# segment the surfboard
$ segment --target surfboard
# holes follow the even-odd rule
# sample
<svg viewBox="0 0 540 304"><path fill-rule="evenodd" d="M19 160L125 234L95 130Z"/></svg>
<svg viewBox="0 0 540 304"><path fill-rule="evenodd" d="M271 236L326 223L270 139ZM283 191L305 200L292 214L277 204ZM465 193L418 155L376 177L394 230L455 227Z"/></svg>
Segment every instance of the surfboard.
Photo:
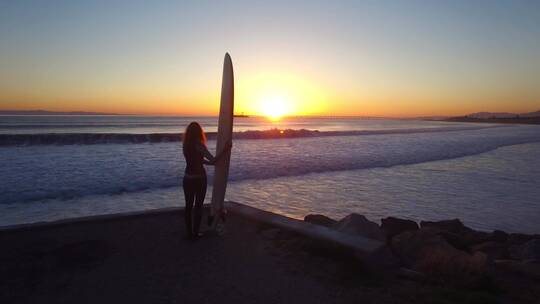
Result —
<svg viewBox="0 0 540 304"><path fill-rule="evenodd" d="M224 148L227 142L232 139L234 104L234 79L232 62L230 56L227 52L224 59L221 94L220 107L217 136L216 154L220 153ZM227 185L231 153L229 151L216 162L213 179L213 186L211 202L211 213L214 219L212 226L215 229L224 216L225 212L224 205L224 201Z"/></svg>

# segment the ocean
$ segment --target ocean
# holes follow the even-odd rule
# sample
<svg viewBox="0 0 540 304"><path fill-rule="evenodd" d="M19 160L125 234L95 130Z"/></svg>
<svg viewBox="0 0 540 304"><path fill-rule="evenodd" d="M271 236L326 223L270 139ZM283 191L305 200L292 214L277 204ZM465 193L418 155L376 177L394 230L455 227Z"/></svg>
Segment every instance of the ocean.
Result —
<svg viewBox="0 0 540 304"><path fill-rule="evenodd" d="M417 220L435 220L459 218L468 226L481 230L501 229L509 232L540 233L540 126L485 124L414 120L325 117L294 117L273 121L258 117L235 119L235 134L227 199L300 219L311 213L320 213L338 219L352 212L360 213L377 222L383 217L394 216ZM190 121L199 121L209 134L208 146L213 152L215 145L212 135L217 130L217 117L90 116L0 116L0 226L46 221L85 216L183 206L184 202L181 184L185 163L182 156L179 135ZM208 170L210 184L213 172L211 166ZM212 191L209 186L207 202Z"/></svg>

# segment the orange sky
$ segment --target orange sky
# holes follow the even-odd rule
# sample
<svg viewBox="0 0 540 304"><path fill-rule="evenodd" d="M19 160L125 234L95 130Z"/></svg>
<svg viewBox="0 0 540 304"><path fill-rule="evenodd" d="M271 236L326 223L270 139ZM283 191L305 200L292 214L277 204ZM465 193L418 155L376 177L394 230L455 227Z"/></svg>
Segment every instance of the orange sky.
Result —
<svg viewBox="0 0 540 304"><path fill-rule="evenodd" d="M490 6L464 1L441 4L420 2L375 4L371 3L337 3L313 1L309 6L281 1L254 4L240 1L227 4L186 3L124 4L68 3L53 7L41 2L29 3L14 2L4 5L0 15L0 110L92 111L137 114L216 115L218 110L223 55L227 50L231 54L235 70L236 112L252 115L333 115L405 117L439 115L459 115L480 111L528 112L540 109L540 11L535 3L506 3Z"/></svg>

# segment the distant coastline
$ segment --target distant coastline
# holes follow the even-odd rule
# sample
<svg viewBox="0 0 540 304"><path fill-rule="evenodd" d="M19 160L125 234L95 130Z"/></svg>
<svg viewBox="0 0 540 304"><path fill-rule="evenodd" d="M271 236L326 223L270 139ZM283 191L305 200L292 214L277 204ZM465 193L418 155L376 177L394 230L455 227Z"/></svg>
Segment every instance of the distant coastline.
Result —
<svg viewBox="0 0 540 304"><path fill-rule="evenodd" d="M126 115L124 114L113 113L97 112L75 111L66 112L58 111L35 110L0 110L0 115L80 115Z"/></svg>
<svg viewBox="0 0 540 304"><path fill-rule="evenodd" d="M466 115L460 116L431 116L417 117L417 119L429 121L463 122L490 123L522 124L540 124L540 109L539 111L522 113L496 112L481 112L471 113Z"/></svg>
<svg viewBox="0 0 540 304"><path fill-rule="evenodd" d="M501 117L485 118L479 118L464 116L462 117L455 117L444 119L444 121L455 122L466 122L489 123L496 123L517 124L540 124L540 117L511 117L505 118Z"/></svg>
<svg viewBox="0 0 540 304"><path fill-rule="evenodd" d="M521 113L495 112L481 112L473 113L466 115L462 116L448 117L440 119L426 119L429 120L436 120L452 122L465 122L488 123L495 123L518 124L540 124L540 110L535 112Z"/></svg>

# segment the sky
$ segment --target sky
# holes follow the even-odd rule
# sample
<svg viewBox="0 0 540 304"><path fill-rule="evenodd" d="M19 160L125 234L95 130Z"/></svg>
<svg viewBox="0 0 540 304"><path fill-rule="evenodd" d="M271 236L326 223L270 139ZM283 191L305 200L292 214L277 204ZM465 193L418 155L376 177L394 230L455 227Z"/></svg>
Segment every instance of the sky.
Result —
<svg viewBox="0 0 540 304"><path fill-rule="evenodd" d="M214 115L218 113L223 60L226 51L232 56L235 73L235 111L251 115L334 115L406 117L416 116L459 115L480 111L526 112L540 110L540 2L515 0L441 1L116 1L0 1L0 109L22 110L89 111L140 114L186 115Z"/></svg>

